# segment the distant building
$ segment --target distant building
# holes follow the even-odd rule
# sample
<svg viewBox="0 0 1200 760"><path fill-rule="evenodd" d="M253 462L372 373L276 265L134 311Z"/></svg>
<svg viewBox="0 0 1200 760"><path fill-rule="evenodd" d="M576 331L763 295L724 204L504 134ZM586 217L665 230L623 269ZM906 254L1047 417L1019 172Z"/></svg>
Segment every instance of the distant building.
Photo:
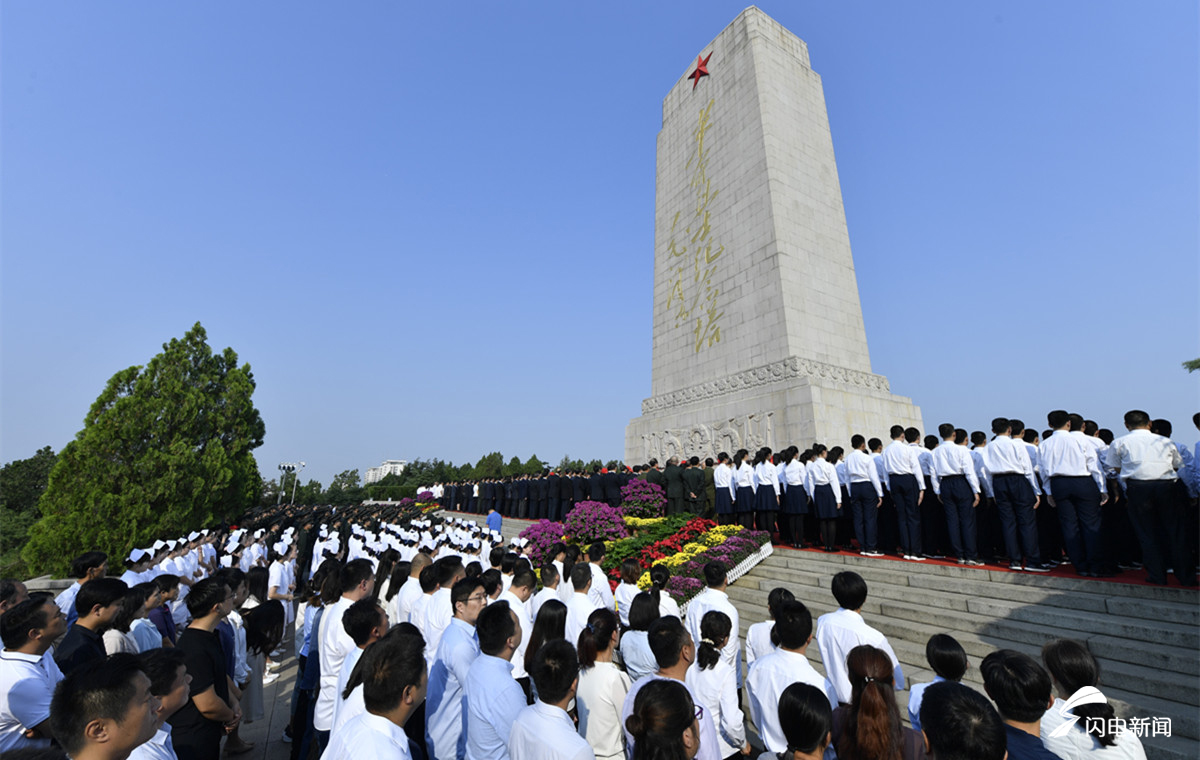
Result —
<svg viewBox="0 0 1200 760"><path fill-rule="evenodd" d="M367 469L365 477L365 484L371 484L382 480L385 476L393 474L398 476L402 474L407 465L407 460L385 460L380 466Z"/></svg>

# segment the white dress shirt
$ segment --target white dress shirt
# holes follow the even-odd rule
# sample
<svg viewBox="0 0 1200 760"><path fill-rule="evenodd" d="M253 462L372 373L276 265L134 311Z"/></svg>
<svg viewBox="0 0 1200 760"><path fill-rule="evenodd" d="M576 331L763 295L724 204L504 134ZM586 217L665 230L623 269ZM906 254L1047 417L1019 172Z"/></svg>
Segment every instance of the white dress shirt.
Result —
<svg viewBox="0 0 1200 760"><path fill-rule="evenodd" d="M1155 434L1146 429L1137 429L1113 441L1106 456L1108 465L1119 470L1119 476L1123 484L1129 480L1177 480L1176 471L1182 466L1183 460L1176 446L1167 438ZM1047 440L1053 440L1058 434Z"/></svg>
<svg viewBox="0 0 1200 760"><path fill-rule="evenodd" d="M589 744L576 730L574 723L568 714L559 707L538 700L532 705L526 707L518 714L509 737L509 750L512 757L521 760L595 760L595 756Z"/></svg>
<svg viewBox="0 0 1200 760"><path fill-rule="evenodd" d="M67 618L67 623L68 627L72 625L78 617L74 606L75 600L82 585L81 583L75 582L62 591L55 599L56 604Z"/></svg>
<svg viewBox="0 0 1200 760"><path fill-rule="evenodd" d="M527 705L524 692L514 679L513 663L498 657L481 653L469 667L464 690L467 718L466 760L507 760L511 757L508 745L510 732L517 716Z"/></svg>
<svg viewBox="0 0 1200 760"><path fill-rule="evenodd" d="M735 473L735 482L736 488L747 487L756 488L755 474L754 467L748 462L743 460Z"/></svg>
<svg viewBox="0 0 1200 760"><path fill-rule="evenodd" d="M789 489L795 487L803 487L806 468L804 464L798 458L790 461L784 468L784 481Z"/></svg>
<svg viewBox="0 0 1200 760"><path fill-rule="evenodd" d="M885 448L881 454L884 468L889 475L912 475L917 478L919 483L923 482L923 474L920 461L919 451L902 440L895 440Z"/></svg>
<svg viewBox="0 0 1200 760"><path fill-rule="evenodd" d="M994 491L992 475L987 468L984 451L992 446L981 445L970 450L971 455L977 478L980 483L983 496L987 498L994 498Z"/></svg>
<svg viewBox="0 0 1200 760"><path fill-rule="evenodd" d="M806 469L806 475L805 488L811 500L815 498L815 491L817 487L824 485L831 485L837 503L841 505L841 493L836 468L825 459L818 458L810 461Z"/></svg>
<svg viewBox="0 0 1200 760"><path fill-rule="evenodd" d="M970 454L968 449L951 441L944 441L932 453L932 464L931 476L934 492L940 496L940 485L943 478L964 474L972 490L974 494L980 494L980 486Z"/></svg>
<svg viewBox="0 0 1200 760"><path fill-rule="evenodd" d="M464 757L466 751L464 689L470 666L480 654L475 627L458 618L453 618L440 641L434 664L430 671L427 701L426 740L431 756L439 760Z"/></svg>
<svg viewBox="0 0 1200 760"><path fill-rule="evenodd" d="M776 497L780 492L780 487L777 469L774 464L768 461L765 461L754 466L754 480L756 487L756 492L758 487L768 487L774 490Z"/></svg>
<svg viewBox="0 0 1200 760"><path fill-rule="evenodd" d="M338 720L341 711L345 705L346 701L343 696L347 684L354 668L362 656L364 649L356 647L346 654L338 674L334 705L334 726L343 721Z"/></svg>
<svg viewBox="0 0 1200 760"><path fill-rule="evenodd" d="M721 747L713 717L706 709L698 720L700 731L700 746L694 760L722 760ZM633 712L637 693L647 684L656 680L668 680L664 677L656 674L652 674L633 684L626 697L621 716L621 723L625 736L627 757L632 757L634 750L634 740L627 728L627 719ZM702 705L695 692L685 683L694 703Z"/></svg>
<svg viewBox="0 0 1200 760"><path fill-rule="evenodd" d="M714 467L714 486L716 489L727 488L733 497L736 492L734 482L734 471L728 464L720 463Z"/></svg>
<svg viewBox="0 0 1200 760"><path fill-rule="evenodd" d="M1068 476L1072 477L1091 476L1102 494L1106 493L1105 477L1100 468L1095 448L1073 436L1064 429L1056 432L1042 442L1038 450L1041 480L1049 493L1051 478L1058 476Z"/></svg>
<svg viewBox="0 0 1200 760"><path fill-rule="evenodd" d="M870 455L875 465L878 476L881 482L886 489L890 490L891 487L885 465L882 457L882 453L873 451Z"/></svg>
<svg viewBox="0 0 1200 760"><path fill-rule="evenodd" d="M542 587L530 600L529 605L531 618L536 624L537 616L545 602L552 599L561 601L558 592L558 588Z"/></svg>
<svg viewBox="0 0 1200 760"><path fill-rule="evenodd" d="M981 454L990 479L999 474L1019 474L1026 478L1036 494L1040 494L1041 490L1034 475L1033 465L1023 442L1015 442L1009 435L998 435L982 449Z"/></svg>
<svg viewBox="0 0 1200 760"><path fill-rule="evenodd" d="M750 625L747 631L745 653L747 666L748 668L758 659L768 654L777 648L771 641L770 636L774 623L772 619Z"/></svg>
<svg viewBox="0 0 1200 760"><path fill-rule="evenodd" d="M1061 737L1050 737L1056 729L1069 719L1070 711L1065 710L1066 704L1064 700L1056 697L1051 708L1044 713L1040 726L1040 736L1046 749L1064 760L1087 760L1091 758L1100 758L1104 760L1146 760L1146 754L1138 737L1130 731L1124 729L1116 735L1115 744L1109 747L1103 747L1095 737L1085 731L1082 719Z"/></svg>
<svg viewBox="0 0 1200 760"><path fill-rule="evenodd" d="M592 575L592 584L589 590L589 596L596 608L605 608L615 612L616 608L613 594L609 579L598 564L589 562Z"/></svg>
<svg viewBox="0 0 1200 760"><path fill-rule="evenodd" d="M136 747L128 756L128 760L177 760L177 756L174 750L171 740L171 726L164 723L150 740Z"/></svg>
<svg viewBox="0 0 1200 760"><path fill-rule="evenodd" d="M720 611L729 617L731 624L731 631L727 644L720 650L721 660L731 667L737 676L738 685L741 686L740 659L739 613L730 601L726 592L711 588L706 588L689 601L686 623L698 651L702 637L700 632L703 615L710 611Z"/></svg>
<svg viewBox="0 0 1200 760"><path fill-rule="evenodd" d="M507 601L511 610L516 613L518 624L522 633L521 642L512 659L512 679L524 678L528 676L524 666L524 662L528 644L532 634L533 621L529 614L527 605L520 600L512 591L508 590L501 593L497 601Z"/></svg>
<svg viewBox="0 0 1200 760"><path fill-rule="evenodd" d="M447 629L453 616L453 607L450 587L438 589L430 598L429 602L423 607L423 625L419 626L426 640L426 653L427 659L432 660L438 650L441 637Z"/></svg>
<svg viewBox="0 0 1200 760"><path fill-rule="evenodd" d="M588 624L588 619L593 611L598 608L590 594L575 592L567 602L567 618L565 626L565 638L573 647L577 647L579 635Z"/></svg>
<svg viewBox="0 0 1200 760"><path fill-rule="evenodd" d="M333 728L338 679L345 657L357 647L341 622L346 610L355 601L343 596L328 608L322 617L317 639L320 670L320 684L317 702L314 709L313 726L315 730L328 731Z"/></svg>
<svg viewBox="0 0 1200 760"><path fill-rule="evenodd" d="M779 753L787 750L787 742L779 722L778 711L778 702L784 690L793 683L799 682L808 684L825 691L825 680L813 667L804 654L782 649L778 649L754 661L746 680L751 716L768 750ZM836 705L832 699L831 704Z"/></svg>
<svg viewBox="0 0 1200 760"><path fill-rule="evenodd" d="M701 670L696 662L690 666L686 674L686 683L706 712L711 714L717 729L721 758L727 757L740 751L746 743L744 716L738 704L737 683L735 671L722 660L718 660L712 668Z"/></svg>
<svg viewBox="0 0 1200 760"><path fill-rule="evenodd" d="M580 670L576 699L579 721L578 731L587 741L598 760L617 760L624 756L624 735L620 720L625 698L632 684L629 676L612 663L596 661L592 667Z"/></svg>
<svg viewBox="0 0 1200 760"><path fill-rule="evenodd" d="M368 712L364 712L344 726L336 737L331 736L330 743L319 760L360 760L365 757L374 760L410 760L408 737L403 728L396 725L386 718Z"/></svg>
<svg viewBox="0 0 1200 760"><path fill-rule="evenodd" d="M818 617L816 638L827 675L825 687L832 703L843 702L849 704L851 700L851 689L846 662L847 655L856 646L867 644L883 650L892 662L894 671L893 677L896 688L904 688L903 670L890 644L882 633L866 624L860 613L839 607L839 610Z"/></svg>
<svg viewBox="0 0 1200 760"><path fill-rule="evenodd" d="M349 722L366 712L363 686L360 682L351 693L351 694L339 703L337 709L333 727L330 738L337 736Z"/></svg>
<svg viewBox="0 0 1200 760"><path fill-rule="evenodd" d="M56 685L64 678L53 658L53 647L40 656L5 650L0 652L0 750L5 752L21 748L50 748L50 739L25 739L24 732L37 726L50 717L50 704Z"/></svg>
<svg viewBox="0 0 1200 760"><path fill-rule="evenodd" d="M627 583L623 581L618 586L614 594L614 599L619 617L622 624L627 627L629 624L628 618L629 610L633 600L640 592L636 584Z"/></svg>
<svg viewBox="0 0 1200 760"><path fill-rule="evenodd" d="M879 499L883 497L883 489L874 460L869 454L862 450L855 449L851 451L846 460L846 470L848 478L850 484L868 482L873 486Z"/></svg>

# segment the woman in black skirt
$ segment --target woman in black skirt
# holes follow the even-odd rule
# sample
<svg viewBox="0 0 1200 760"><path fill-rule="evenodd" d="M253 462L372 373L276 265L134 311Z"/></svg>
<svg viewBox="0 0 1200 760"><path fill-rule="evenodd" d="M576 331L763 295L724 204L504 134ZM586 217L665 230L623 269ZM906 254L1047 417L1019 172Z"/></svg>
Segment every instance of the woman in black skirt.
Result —
<svg viewBox="0 0 1200 760"><path fill-rule="evenodd" d="M713 476L715 493L714 506L719 523L723 525L729 524L735 521L734 512L734 470L729 464L729 455L725 452L720 452L717 458L718 464L714 467Z"/></svg>
<svg viewBox="0 0 1200 760"><path fill-rule="evenodd" d="M742 448L735 453L733 462L736 491L735 508L739 524L746 528L753 528L753 523L755 500L755 486L754 469L746 459L750 453L746 450Z"/></svg>
<svg viewBox="0 0 1200 760"><path fill-rule="evenodd" d="M836 530L837 519L841 512L841 496L836 469L827 460L829 451L823 444L815 444L812 451L814 456L807 468L806 489L813 503L813 508L820 523L821 538L826 552L835 552Z"/></svg>
<svg viewBox="0 0 1200 760"><path fill-rule="evenodd" d="M796 446L791 446L783 452L782 458L785 463L782 470L781 484L785 486L782 502L782 526L786 531L788 543L795 548L802 548L804 541L804 516L809 510L807 493L804 487L805 462Z"/></svg>
<svg viewBox="0 0 1200 760"><path fill-rule="evenodd" d="M755 497L755 517L757 530L773 533L775 529L776 515L780 508L780 487L778 470L772 460L772 450L768 447L764 447L757 452L753 462L756 486Z"/></svg>

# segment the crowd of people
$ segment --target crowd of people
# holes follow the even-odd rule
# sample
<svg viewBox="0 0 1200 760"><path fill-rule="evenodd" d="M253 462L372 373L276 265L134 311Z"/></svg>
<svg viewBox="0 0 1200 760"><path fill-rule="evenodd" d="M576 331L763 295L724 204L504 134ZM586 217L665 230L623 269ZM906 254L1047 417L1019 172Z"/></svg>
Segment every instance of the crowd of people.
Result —
<svg viewBox="0 0 1200 760"><path fill-rule="evenodd" d="M315 511L288 506L255 510L240 527L200 531L130 552L121 578L109 577L108 556L88 551L72 563L73 584L56 597L28 591L19 580L0 580L0 750L6 758L170 758L210 760L251 750L238 729L265 715L264 691L291 650L299 668L287 700L291 758L570 759L730 758L753 754L746 711L768 758L952 758L1145 757L1136 734L1118 729L1107 704L1076 705L1072 727L1061 699L1099 682L1099 668L1084 644L1066 639L1046 642L1041 661L1003 649L979 663L987 697L960 683L968 664L962 647L945 633L930 639L926 654L935 682L910 686L888 640L862 616L868 585L853 571L836 574L830 589L839 609L817 619L784 587L768 594L768 619L741 633L739 613L726 592L728 568L715 561L704 566L704 589L682 609L664 590L671 573L663 564L652 567L649 589L639 588L640 565L626 558L615 589L602 569L607 547L556 544L544 565L534 568L522 539L503 542L493 488L488 521L424 516L383 504ZM1050 435L1026 442L1020 422L1002 418L969 450L953 425L941 426L941 444L926 449L910 430L895 428L888 448L855 436L845 462L824 447L719 457L714 466L651 463L628 477L663 478L671 511L702 504L703 470L712 469L713 511L725 519L751 519L799 544L806 514L816 514L821 541L838 542L838 505L849 504L860 551L876 555L885 496L895 505L899 552L917 561L925 554L927 490L941 507L947 543L965 565L977 562L980 494L994 500L999 539L1012 562L1034 570L1042 561L1034 512L1043 501L1057 511L1068 558L1080 573L1105 573L1104 515L1115 477L1152 583L1171 565L1181 584L1195 583L1193 557L1180 554L1182 523L1195 465L1140 411L1125 415L1129 434L1100 447L1068 413L1053 412ZM909 688L909 728L902 720L895 691ZM673 467L688 473L683 497L672 495ZM819 674L806 653L815 638L825 673Z"/></svg>

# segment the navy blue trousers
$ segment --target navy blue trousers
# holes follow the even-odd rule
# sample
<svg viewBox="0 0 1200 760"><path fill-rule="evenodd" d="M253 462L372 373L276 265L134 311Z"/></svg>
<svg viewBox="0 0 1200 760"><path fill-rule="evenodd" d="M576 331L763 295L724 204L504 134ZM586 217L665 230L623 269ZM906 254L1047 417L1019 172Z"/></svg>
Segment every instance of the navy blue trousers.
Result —
<svg viewBox="0 0 1200 760"><path fill-rule="evenodd" d="M890 487L898 518L900 546L905 553L911 555L918 555L922 553L921 515L918 496L923 487L915 475L889 474Z"/></svg>
<svg viewBox="0 0 1200 760"><path fill-rule="evenodd" d="M940 497L944 510L949 539L952 551L959 559L968 560L977 559L975 510L973 503L975 495L964 475L957 475L941 479L940 488Z"/></svg>
<svg viewBox="0 0 1200 760"><path fill-rule="evenodd" d="M1023 556L1027 564L1041 564L1039 549L1035 508L1036 496L1026 478L1020 474L1000 474L993 477L994 496L1000 520L1006 551L1011 562L1020 563Z"/></svg>
<svg viewBox="0 0 1200 760"><path fill-rule="evenodd" d="M859 543L860 551L875 551L877 542L877 506L878 496L871 482L857 482L850 485L850 498L853 515L855 537Z"/></svg>
<svg viewBox="0 0 1200 760"><path fill-rule="evenodd" d="M1077 572L1098 572L1104 569L1101 526L1100 492L1094 480L1089 476L1059 476L1051 478L1050 487L1061 526L1063 543L1067 554Z"/></svg>

